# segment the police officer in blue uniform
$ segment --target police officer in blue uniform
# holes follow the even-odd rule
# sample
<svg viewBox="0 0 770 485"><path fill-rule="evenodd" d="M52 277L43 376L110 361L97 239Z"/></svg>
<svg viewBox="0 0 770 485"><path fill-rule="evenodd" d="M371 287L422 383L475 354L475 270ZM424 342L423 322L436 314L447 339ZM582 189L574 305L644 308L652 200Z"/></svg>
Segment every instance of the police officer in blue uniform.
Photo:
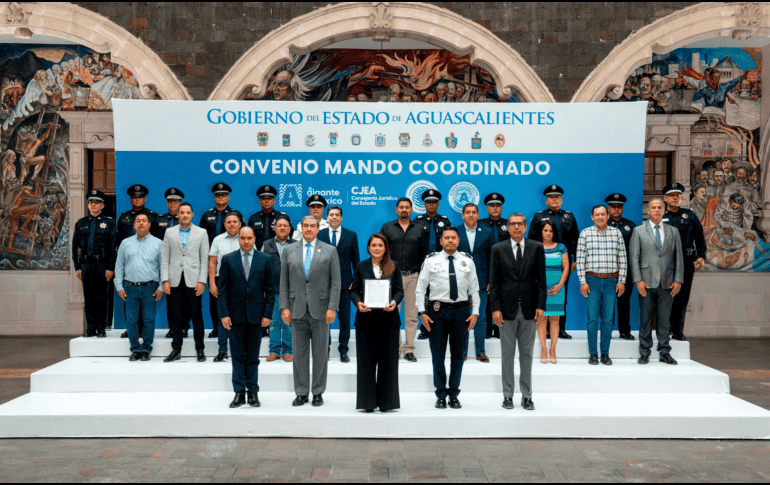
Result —
<svg viewBox="0 0 770 485"><path fill-rule="evenodd" d="M107 297L109 282L114 277L115 255L116 224L113 219L102 214L106 197L104 193L98 190L90 190L87 195L89 215L77 221L73 232L72 245L72 256L78 278L82 280L87 328L84 337L106 337L107 313L108 308Z"/></svg>
<svg viewBox="0 0 770 485"><path fill-rule="evenodd" d="M277 193L276 188L270 185L263 185L257 189L256 194L259 199L262 210L251 215L248 220L248 225L253 229L256 239L255 248L262 248L264 242L273 239L275 236L274 228L276 219L280 216L286 216L286 214L280 211L274 210L275 200ZM290 231L289 238L293 237Z"/></svg>
<svg viewBox="0 0 770 485"><path fill-rule="evenodd" d="M448 218L437 213L440 201L443 197L438 190L432 189L425 190L421 197L425 207L426 213L415 218L413 224L423 227L423 239L425 246L423 249L423 254L430 254L436 252L440 252L442 249L440 242L444 229L453 226ZM424 340L429 338L428 332L424 325L421 325L418 340Z"/></svg>
<svg viewBox="0 0 770 485"><path fill-rule="evenodd" d="M146 214L150 223L150 233L157 237L158 223L159 214L145 207L146 202L149 191L146 187L140 184L130 186L126 191L130 198L132 209L121 213L117 221L117 235L115 243L115 253L116 255L122 241L135 234L134 223L135 219L138 214ZM113 311L114 291L114 282L111 282L109 293L113 297L109 298L110 302L109 313L111 315ZM141 334L143 330L143 324L140 319L138 332ZM121 338L128 338L127 330L121 334Z"/></svg>
<svg viewBox="0 0 770 485"><path fill-rule="evenodd" d="M484 200L489 217L478 221L479 225L490 228L493 234L495 244L511 239L507 226L507 219L502 216L502 207L505 202L505 198L500 193L489 193ZM500 338L499 327L495 325L492 319L491 305L487 304L485 313L487 325L486 338Z"/></svg>
<svg viewBox="0 0 770 485"><path fill-rule="evenodd" d="M559 240L566 246L571 264L570 270L572 274L576 269L576 257L577 245L580 233L575 217L572 213L561 209L564 191L559 185L550 185L543 191L548 209L536 213L533 217L530 223L530 229L527 238L537 240L533 233L536 227L541 227L538 223L546 219L553 222L559 233ZM568 339L573 338L565 331L566 325L566 311L564 315L560 317L560 331L559 338ZM569 276L564 285L565 291L565 308L566 308L569 291L568 288L570 279Z"/></svg>
<svg viewBox="0 0 770 485"><path fill-rule="evenodd" d="M162 241L165 235L166 230L179 224L178 211L181 203L185 196L182 190L171 186L164 194L167 202L168 212L158 217L158 228L154 235ZM169 329L165 338L173 338L172 332L170 326L172 320L171 313L171 295L166 295L167 322L169 323ZM182 323L182 332L183 338L189 338L190 320Z"/></svg>
<svg viewBox="0 0 770 485"><path fill-rule="evenodd" d="M680 291L674 298L670 322L672 338L679 340L687 340L683 332L687 306L691 292L694 273L703 266L706 254L706 243L703 228L696 214L690 210L680 207L684 186L676 181L664 187L663 194L667 209L663 216L662 221L678 229L681 240L684 263L684 279Z"/></svg>
<svg viewBox="0 0 770 485"><path fill-rule="evenodd" d="M241 212L229 206L230 195L232 190L228 184L220 182L213 185L210 191L214 194L215 200L215 207L210 209L203 213L199 222L199 226L207 231L210 245L212 244L214 238L226 231L224 225L227 214L234 212L237 213L242 225L244 224L244 219ZM212 320L217 313L216 300L210 298L210 313ZM217 325L213 321L213 330L209 333L208 338L218 338Z"/></svg>
<svg viewBox="0 0 770 485"><path fill-rule="evenodd" d="M629 247L632 234L636 224L632 221L622 217L624 210L624 205L627 199L623 194L617 193L609 194L605 199L608 207L609 214L608 225L617 228L621 233L623 237L626 250L626 254L630 256ZM618 328L621 339L634 341L636 339L631 335L630 320L630 300L632 292L629 290L624 292L621 296L617 297L617 310ZM629 259L629 268L631 267Z"/></svg>

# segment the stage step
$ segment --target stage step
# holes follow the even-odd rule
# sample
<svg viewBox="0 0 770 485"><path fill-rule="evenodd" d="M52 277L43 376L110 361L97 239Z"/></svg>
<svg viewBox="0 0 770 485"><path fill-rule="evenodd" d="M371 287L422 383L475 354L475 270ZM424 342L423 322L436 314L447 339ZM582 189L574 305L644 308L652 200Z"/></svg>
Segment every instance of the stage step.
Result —
<svg viewBox="0 0 770 485"><path fill-rule="evenodd" d="M161 392L224 392L231 390L231 362L215 363L210 359L202 364L189 357L173 363L165 363L157 355L149 362L130 362L124 357L97 357L71 358L31 374L31 390L35 393L53 393L118 392L122 393ZM680 360L678 366L669 366L653 360L646 366L638 365L635 359L616 359L613 366L589 366L586 360L570 359L560 360L558 364L541 364L538 357L533 364L533 393L576 393L589 392L598 394L613 393L641 394L656 393L729 393L729 379L727 375L691 360ZM469 358L463 369L461 389L468 392L502 392L501 359L493 358L489 364ZM427 392L434 388L431 359L423 358L414 364L401 359L399 367L399 383L402 391ZM266 392L291 392L293 388L293 364L282 361L268 363L262 358L259 368L260 390ZM331 359L329 363L327 388L329 392L355 392L357 369L355 360L345 364ZM519 374L518 360L514 371ZM449 360L445 367L449 372Z"/></svg>
<svg viewBox="0 0 770 485"><path fill-rule="evenodd" d="M646 393L611 393L598 395L594 393L534 393L535 411L524 411L520 405L521 395L514 395L514 411L501 409L502 394L492 392L463 392L460 396L463 409L434 409L435 396L430 392L401 392L401 410L385 413L366 414L355 410L355 394L326 392L324 406L317 408L307 405L295 408L290 405L294 397L292 392L260 392L261 408L228 409L233 393L225 392L176 393L172 392L57 394L33 392L0 406L0 438L175 437L246 437L355 438L627 438L770 439L770 412L727 394L659 394L648 388Z"/></svg>
<svg viewBox="0 0 770 485"><path fill-rule="evenodd" d="M70 341L70 357L95 357L130 356L128 340L119 338L123 330L113 330L108 332L108 338L76 338ZM557 355L558 359L588 359L588 349L585 331L570 331L573 340L561 339L557 341ZM638 340L632 341L621 340L615 331L610 350L611 359L637 359L639 355L638 332L633 332ZM153 356L167 356L171 351L171 339L164 338L168 329L156 330L153 346ZM678 360L690 358L690 342L671 340L671 355ZM431 355L428 340L415 340L415 357L429 359ZM487 339L485 343L486 352L489 357L501 357L500 339ZM184 340L182 351L183 357L192 357L196 354L191 332L190 337ZM216 339L205 339L205 354L211 358L217 355L218 347ZM331 359L338 359L338 330L332 330ZM269 353L269 338L263 338L259 354L265 358ZM355 331L352 331L348 354L352 358L356 355L355 340ZM471 334L468 353L471 359L475 356L474 338ZM657 341L654 341L651 359L658 360ZM534 347L534 354L539 359L541 344L536 339ZM206 330L207 336L210 330Z"/></svg>

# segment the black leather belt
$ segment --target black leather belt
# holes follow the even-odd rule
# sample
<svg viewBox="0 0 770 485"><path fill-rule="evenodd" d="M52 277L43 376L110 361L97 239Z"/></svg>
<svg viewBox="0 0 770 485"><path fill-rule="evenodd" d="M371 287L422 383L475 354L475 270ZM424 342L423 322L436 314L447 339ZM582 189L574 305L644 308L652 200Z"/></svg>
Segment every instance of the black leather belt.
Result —
<svg viewBox="0 0 770 485"><path fill-rule="evenodd" d="M158 284L157 282L153 281L137 283L132 282L128 281L124 281L124 286L148 286L153 285L157 286Z"/></svg>
<svg viewBox="0 0 770 485"><path fill-rule="evenodd" d="M430 306L432 309L437 302L441 308L450 309L454 309L469 308L469 305L467 301L465 301L450 303L438 301L430 301Z"/></svg>
<svg viewBox="0 0 770 485"><path fill-rule="evenodd" d="M418 273L420 271L414 270L410 271L401 271L402 276L409 276L409 275Z"/></svg>

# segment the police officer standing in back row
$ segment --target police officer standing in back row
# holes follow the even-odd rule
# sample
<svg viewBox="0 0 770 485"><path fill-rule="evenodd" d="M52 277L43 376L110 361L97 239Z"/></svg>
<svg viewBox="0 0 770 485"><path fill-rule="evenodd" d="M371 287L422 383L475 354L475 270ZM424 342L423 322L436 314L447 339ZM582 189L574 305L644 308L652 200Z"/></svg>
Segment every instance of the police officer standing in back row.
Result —
<svg viewBox="0 0 770 485"><path fill-rule="evenodd" d="M706 243L702 226L696 214L690 210L680 207L684 186L676 181L664 187L663 192L666 208L662 221L678 229L681 238L684 266L684 277L680 292L674 298L671 313L670 324L672 337L676 340L686 340L684 333L685 316L692 286L694 272L703 267L706 254Z"/></svg>
<svg viewBox="0 0 770 485"><path fill-rule="evenodd" d="M280 216L287 216L282 212L274 210L275 198L277 191L272 185L264 185L257 189L256 194L259 199L262 210L255 213L249 217L248 224L253 230L256 238L255 247L258 249L263 247L264 242L271 240L276 236L274 231L276 219Z"/></svg>
<svg viewBox="0 0 770 485"><path fill-rule="evenodd" d="M214 194L215 202L215 207L210 209L203 213L199 223L200 227L208 232L209 246L213 243L214 238L226 231L224 225L227 214L234 212L237 213L242 225L244 224L242 213L229 206L230 194L232 190L228 184L220 182L215 184L210 191ZM216 304L216 299L210 298L209 303L213 329L208 336L208 338L218 338L217 326L218 312Z"/></svg>
<svg viewBox="0 0 770 485"><path fill-rule="evenodd" d="M89 215L76 222L72 242L72 256L78 278L82 281L87 329L83 337L106 337L107 313L107 294L109 286L109 281L114 277L116 225L113 219L102 214L106 197L100 190L90 190L87 196Z"/></svg>
<svg viewBox="0 0 770 485"><path fill-rule="evenodd" d="M440 242L444 229L453 226L448 218L437 213L440 201L443 197L438 190L432 189L428 189L422 193L421 198L423 201L426 213L415 218L414 221L415 225L423 227L423 239L425 246L423 249L423 254L430 254L443 250ZM422 340L429 339L428 331L425 326L421 324L418 339Z"/></svg>
<svg viewBox="0 0 770 485"><path fill-rule="evenodd" d="M168 212L158 217L158 227L156 233L153 235L162 241L165 236L166 230L180 224L178 214L180 205L185 196L183 192L177 188L173 187L166 190L165 195ZM172 316L171 311L172 306L171 301L171 295L166 295L167 321L169 324L169 329L165 338L173 338L171 327ZM182 323L182 338L188 338L190 326L189 320Z"/></svg>
<svg viewBox="0 0 770 485"><path fill-rule="evenodd" d="M608 225L617 228L622 234L626 250L629 260L628 264L629 272L631 267L629 250L631 237L636 224L632 221L622 217L624 210L624 205L627 199L623 194L617 193L613 193L605 198L608 208L609 216ZM618 329L621 339L632 341L636 339L631 335L630 320L630 300L632 292L632 288L628 285L626 290L622 295L617 297L617 311Z"/></svg>
<svg viewBox="0 0 770 485"><path fill-rule="evenodd" d="M505 202L505 198L500 193L491 193L485 197L484 202L486 206L489 217L478 221L479 225L490 228L494 236L493 245L510 239L510 236L507 225L507 219L501 217L502 213L502 207ZM491 305L487 304L485 313L487 325L486 334L486 338L500 338L499 327L493 323L492 316ZM482 291L486 289L482 288Z"/></svg>
<svg viewBox="0 0 770 485"><path fill-rule="evenodd" d="M157 213L145 207L146 202L149 191L145 186L138 184L129 187L127 193L130 197L130 201L132 209L124 212L120 215L117 221L117 234L114 251L116 255L121 243L128 238L135 235L134 221L138 214L146 214L150 224L150 234L157 235L159 217ZM109 314L112 314L114 297L113 299L114 288L113 284L110 285L110 303ZM141 336L143 331L143 324L140 318L138 331ZM121 334L121 338L128 338L127 330Z"/></svg>
<svg viewBox="0 0 770 485"><path fill-rule="evenodd" d="M553 222L559 234L559 241L566 246L571 264L569 272L574 272L576 268L576 259L577 245L580 233L575 217L572 213L561 209L564 191L559 185L550 185L543 191L548 209L538 212L533 216L527 238L537 240L541 239L532 232L541 227L539 223L547 219ZM565 332L566 324L566 312L560 318L560 331L559 338L568 339L573 338ZM570 280L568 276L564 286L565 292L565 310L569 293L568 288ZM550 330L548 334L550 339Z"/></svg>

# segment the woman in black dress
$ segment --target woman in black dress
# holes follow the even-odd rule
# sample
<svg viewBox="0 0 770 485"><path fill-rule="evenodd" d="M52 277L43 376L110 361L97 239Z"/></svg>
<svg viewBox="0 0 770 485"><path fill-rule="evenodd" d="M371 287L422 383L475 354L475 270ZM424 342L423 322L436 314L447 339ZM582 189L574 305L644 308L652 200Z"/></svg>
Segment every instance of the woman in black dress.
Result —
<svg viewBox="0 0 770 485"><path fill-rule="evenodd" d="M359 263L355 270L351 287L351 299L358 309L355 320L357 361L357 401L356 408L371 412L378 408L383 412L400 408L398 378L399 336L401 323L397 305L403 300L403 288L400 270L390 257L387 241L382 234L375 234L370 237L367 247L369 253L372 257ZM391 294L390 305L383 309L371 309L364 305L364 280L369 279L385 279L390 278Z"/></svg>

